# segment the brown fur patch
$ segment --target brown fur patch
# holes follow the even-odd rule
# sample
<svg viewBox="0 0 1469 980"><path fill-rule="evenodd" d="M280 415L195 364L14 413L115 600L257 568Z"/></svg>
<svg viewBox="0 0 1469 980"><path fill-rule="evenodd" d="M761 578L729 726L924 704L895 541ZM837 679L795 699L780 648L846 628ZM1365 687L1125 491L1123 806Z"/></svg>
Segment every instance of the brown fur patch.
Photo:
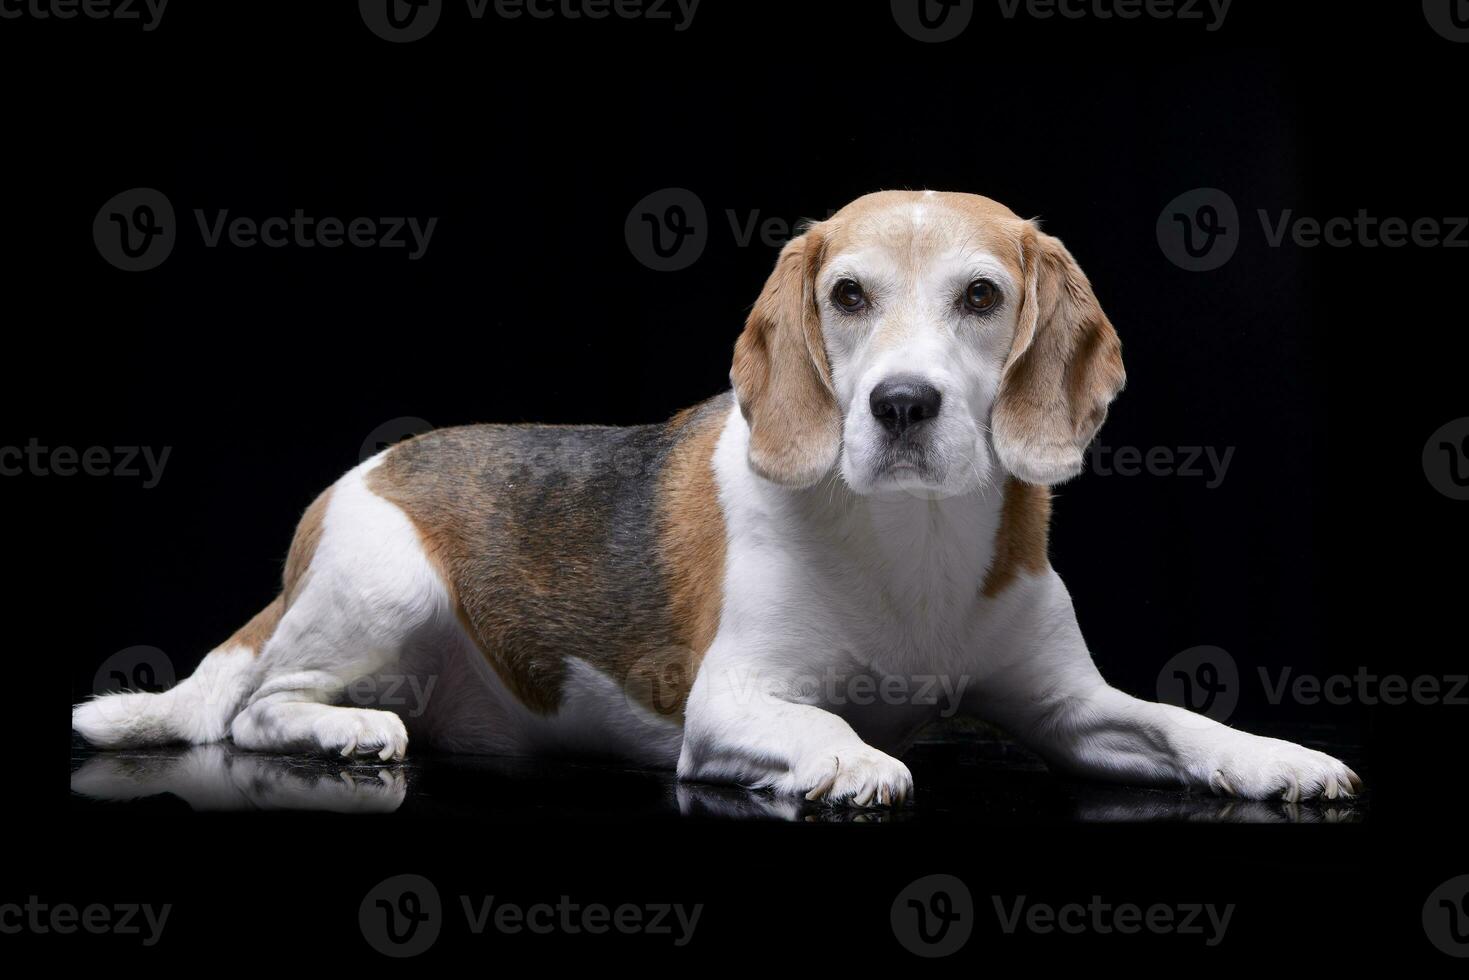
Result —
<svg viewBox="0 0 1469 980"><path fill-rule="evenodd" d="M245 646L257 656L274 632L285 612L294 600L305 580L321 536L324 517L332 490L328 488L317 497L304 513L299 522L288 553L283 574L283 592L230 637L220 648Z"/></svg>
<svg viewBox="0 0 1469 980"><path fill-rule="evenodd" d="M809 486L826 473L837 460L841 429L840 414L830 390L830 372L814 294L814 278L821 265L824 248L820 226L815 226L785 246L735 345L731 375L742 413L750 426L749 461L756 472L773 481L798 487Z"/></svg>
<svg viewBox="0 0 1469 980"><path fill-rule="evenodd" d="M303 585L322 533L324 519L333 489L329 487L309 505L298 524L286 561L283 577L283 608L289 608Z"/></svg>
<svg viewBox="0 0 1469 980"><path fill-rule="evenodd" d="M284 596L277 596L274 600L232 635L219 649L243 646L249 648L255 655L259 654L264 644L273 634L283 615L285 607Z"/></svg>
<svg viewBox="0 0 1469 980"><path fill-rule="evenodd" d="M629 675L641 670L645 677L628 676L628 688L651 710L664 715L676 714L681 719L689 688L718 629L723 606L726 530L712 459L722 428L723 415L700 419L695 408L680 413L671 424L676 430L689 429L671 452L658 482L658 553L665 573L670 620L675 643L666 657L629 666Z"/></svg>
<svg viewBox="0 0 1469 980"><path fill-rule="evenodd" d="M1125 383L1120 340L1099 304L1088 279L1059 240L1031 228L1023 235L1027 260L1027 294L1019 314L1017 333L992 413L994 443L1002 462L1032 482L1054 483L1073 475L1083 467L1085 450L1106 417L1108 407Z"/></svg>
<svg viewBox="0 0 1469 980"><path fill-rule="evenodd" d="M1029 484L1010 478L1005 485L1000 527L997 532L994 556L982 585L982 594L990 599L996 597L1023 572L1033 574L1043 571L1048 563L1047 553L1050 494L1046 487Z"/></svg>

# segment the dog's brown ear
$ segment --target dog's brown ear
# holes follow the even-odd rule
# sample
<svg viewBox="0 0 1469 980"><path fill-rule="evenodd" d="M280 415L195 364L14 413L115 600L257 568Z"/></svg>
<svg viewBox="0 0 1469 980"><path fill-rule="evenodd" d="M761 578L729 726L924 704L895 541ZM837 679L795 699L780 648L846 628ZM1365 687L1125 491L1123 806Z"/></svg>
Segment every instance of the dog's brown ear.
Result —
<svg viewBox="0 0 1469 980"><path fill-rule="evenodd" d="M1088 279L1060 241L1029 226L1023 236L1025 284L1013 345L1005 366L992 415L993 442L1001 462L1013 475L1030 484L1053 485L1077 475L1083 467L1084 451L1104 421L1110 403L1125 383L1120 341L1096 299Z"/></svg>
<svg viewBox="0 0 1469 980"><path fill-rule="evenodd" d="M735 345L731 379L741 411L750 427L748 458L753 469L767 479L794 487L811 486L834 466L840 446L841 419L832 391L830 371L813 287L824 244L819 225L786 244Z"/></svg>

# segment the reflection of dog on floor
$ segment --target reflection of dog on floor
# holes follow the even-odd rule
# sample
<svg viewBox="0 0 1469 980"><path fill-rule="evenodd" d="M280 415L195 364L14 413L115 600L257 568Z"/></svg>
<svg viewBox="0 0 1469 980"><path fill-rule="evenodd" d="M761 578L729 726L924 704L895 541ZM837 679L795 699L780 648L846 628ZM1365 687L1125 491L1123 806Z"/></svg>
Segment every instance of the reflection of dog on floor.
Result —
<svg viewBox="0 0 1469 980"><path fill-rule="evenodd" d="M245 748L399 759L409 738L449 750L504 754L593 753L676 767L685 780L728 782L861 805L901 802L912 779L896 755L937 712L934 679L962 711L996 721L1058 769L1119 781L1186 784L1248 798L1352 795L1359 781L1341 762L1314 750L1233 730L1180 708L1140 701L1107 686L1092 663L1065 587L1047 561L1048 486L1074 476L1124 377L1118 339L1084 275L1062 243L996 203L973 195L899 192L865 196L787 244L734 349L733 390L655 426L476 426L435 431L390 448L348 473L307 509L287 558L282 594L170 692L106 696L76 708L75 729L103 747L232 739ZM405 676L433 695L414 712L390 695Z"/></svg>
<svg viewBox="0 0 1469 980"><path fill-rule="evenodd" d="M351 813L385 813L397 810L406 797L407 782L401 766L368 768L339 761L303 766L302 761L233 751L216 742L170 751L108 753L92 756L72 775L71 788L80 795L99 800L118 802L171 793L199 811L254 810L306 810Z"/></svg>

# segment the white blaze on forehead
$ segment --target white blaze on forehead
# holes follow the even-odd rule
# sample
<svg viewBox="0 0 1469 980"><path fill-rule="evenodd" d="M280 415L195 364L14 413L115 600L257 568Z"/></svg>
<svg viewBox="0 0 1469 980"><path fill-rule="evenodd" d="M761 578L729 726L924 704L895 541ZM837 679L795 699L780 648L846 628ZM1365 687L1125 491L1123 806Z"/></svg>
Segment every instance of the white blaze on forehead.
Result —
<svg viewBox="0 0 1469 980"><path fill-rule="evenodd" d="M926 275L931 264L953 251L989 254L996 249L1008 251L1013 244L1015 254L1009 257L1012 265L1020 258L1020 235L992 225L941 200L930 200L926 192L925 197L858 216L834 237L834 248L826 264L827 277L841 260L877 251L886 252L905 274L916 277Z"/></svg>

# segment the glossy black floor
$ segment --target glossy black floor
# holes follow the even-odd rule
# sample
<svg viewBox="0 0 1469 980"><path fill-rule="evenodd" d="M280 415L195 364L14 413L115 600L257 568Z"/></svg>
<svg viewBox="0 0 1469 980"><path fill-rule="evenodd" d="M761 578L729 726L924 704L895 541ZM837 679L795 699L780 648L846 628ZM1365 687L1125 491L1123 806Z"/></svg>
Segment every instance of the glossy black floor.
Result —
<svg viewBox="0 0 1469 980"><path fill-rule="evenodd" d="M510 821L646 821L689 819L953 823L1019 825L1107 822L1360 823L1370 814L1371 791L1356 799L1295 804L1230 800L1181 790L1120 787L1058 777L1026 751L990 733L964 731L921 740L903 757L915 776L916 793L906 806L895 810L834 809L733 788L678 783L670 773L580 762L435 755L412 751L404 764L355 764L304 756L280 756L238 751L228 744L100 753L74 740L71 785L74 808L186 813L193 811L312 811L465 817ZM1340 730L1324 726L1281 726L1262 733L1292 739L1339 756L1372 783L1372 772L1363 767L1360 746Z"/></svg>

